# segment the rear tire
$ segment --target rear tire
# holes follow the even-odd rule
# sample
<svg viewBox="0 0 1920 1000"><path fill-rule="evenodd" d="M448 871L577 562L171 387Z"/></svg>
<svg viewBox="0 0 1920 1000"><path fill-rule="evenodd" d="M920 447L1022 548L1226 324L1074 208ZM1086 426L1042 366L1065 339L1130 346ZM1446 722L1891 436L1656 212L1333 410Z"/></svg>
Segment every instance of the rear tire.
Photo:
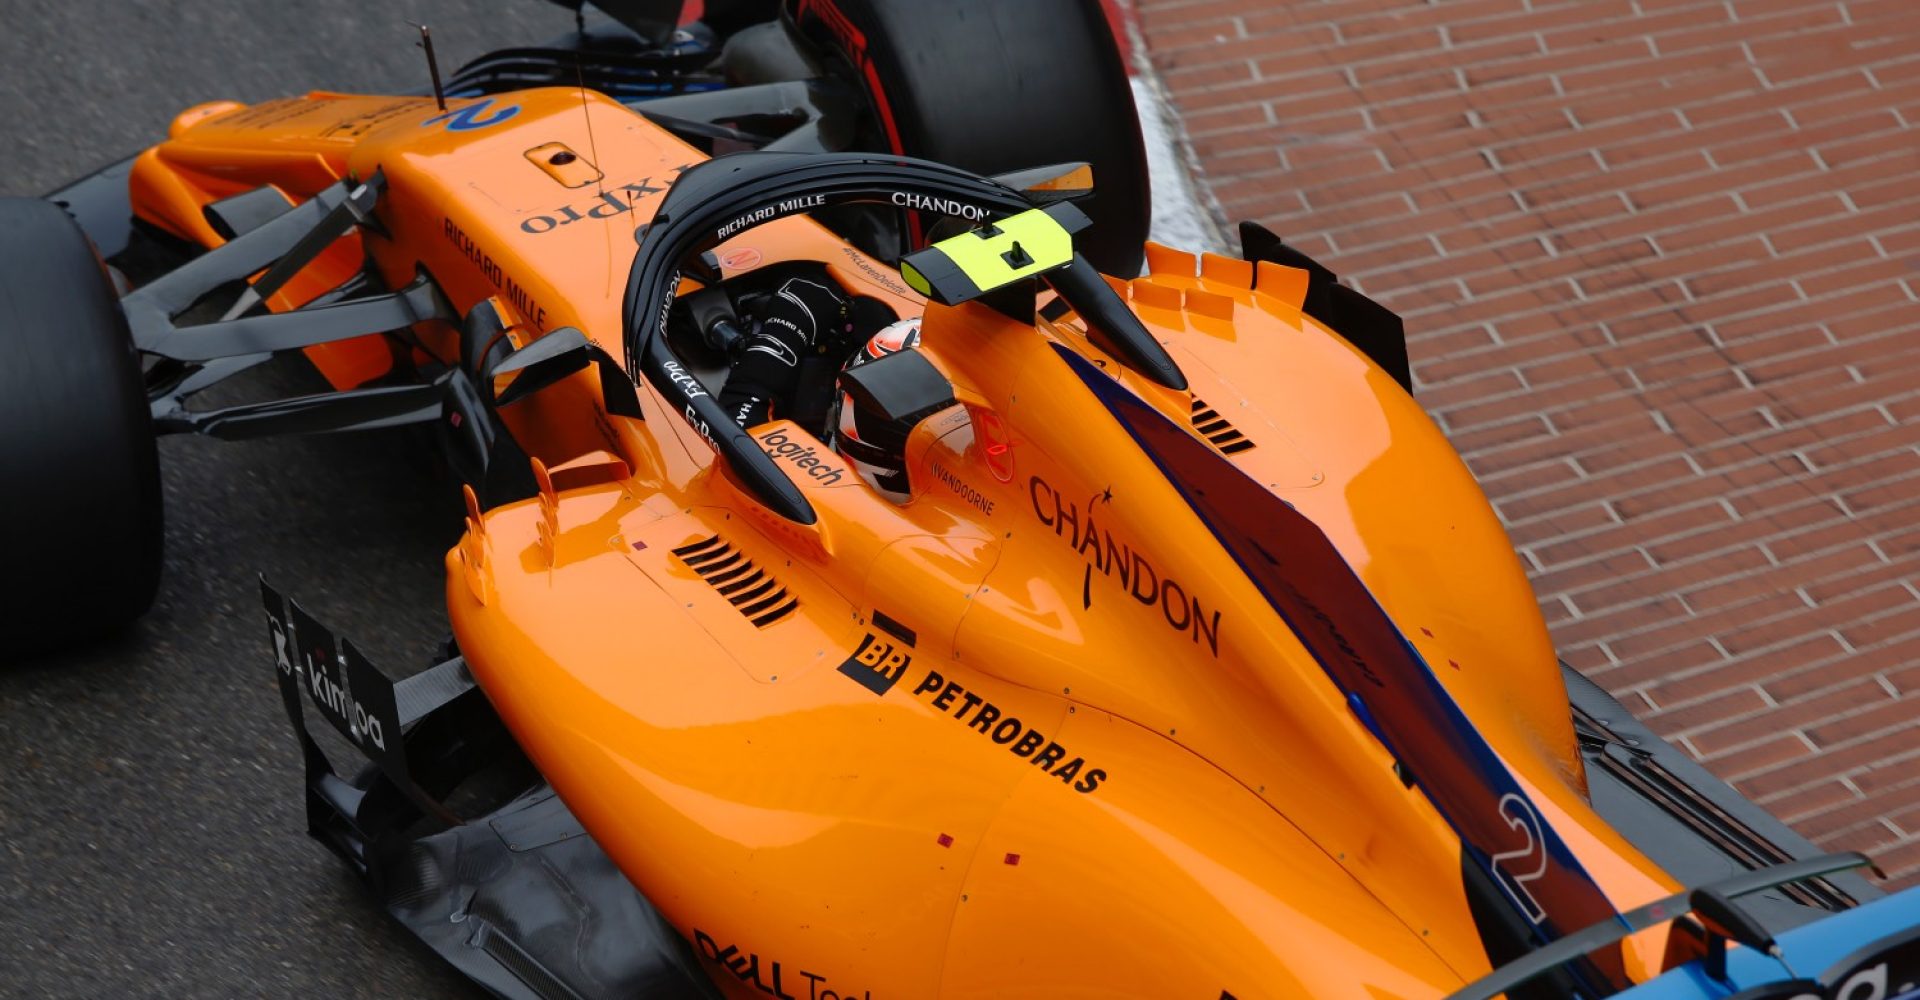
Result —
<svg viewBox="0 0 1920 1000"><path fill-rule="evenodd" d="M0 403L0 552L4 552L8 597L0 603L0 660L100 635L135 619L149 609L157 588L162 554L162 503L156 444L140 366L112 282L85 234L60 207L39 199L0 198Z"/></svg>
<svg viewBox="0 0 1920 1000"><path fill-rule="evenodd" d="M1086 161L1093 166L1095 195L1085 206L1094 223L1075 243L1100 271L1129 278L1140 273L1150 217L1150 191L1142 137L1125 66L1100 0L787 0L786 11L806 39L843 62L871 100L878 120L874 147L991 174L1061 162Z"/></svg>

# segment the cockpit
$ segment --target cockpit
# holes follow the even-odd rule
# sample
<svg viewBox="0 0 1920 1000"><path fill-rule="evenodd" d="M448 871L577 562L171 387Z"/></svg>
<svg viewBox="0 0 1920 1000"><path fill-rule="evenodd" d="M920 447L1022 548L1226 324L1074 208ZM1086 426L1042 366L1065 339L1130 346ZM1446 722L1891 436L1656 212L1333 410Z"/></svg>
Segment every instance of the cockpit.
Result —
<svg viewBox="0 0 1920 1000"><path fill-rule="evenodd" d="M903 447L913 424L955 402L951 385L918 349L920 319L845 284L819 262L787 261L729 274L712 252L720 243L775 219L866 203L945 216L927 244L897 261L904 282L939 307L978 301L1031 324L1043 290L1051 290L1121 362L1158 384L1184 390L1186 379L1172 359L1072 244L1073 234L1088 223L1071 199L1090 193L1085 165L1067 165L993 179L903 156L756 153L733 154L690 169L679 178L640 240L623 307L627 359L635 380L645 378L716 449L721 460L759 501L788 520L812 524L815 515L806 497L745 430L770 418L788 419L836 449L883 494L905 498ZM686 278L700 282L698 290L678 295Z"/></svg>

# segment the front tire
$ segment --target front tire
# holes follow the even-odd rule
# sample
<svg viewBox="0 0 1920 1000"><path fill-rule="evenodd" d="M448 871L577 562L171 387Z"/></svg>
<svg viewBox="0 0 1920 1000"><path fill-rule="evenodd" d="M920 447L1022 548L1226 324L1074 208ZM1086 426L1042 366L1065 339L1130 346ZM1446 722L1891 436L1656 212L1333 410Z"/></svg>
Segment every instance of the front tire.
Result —
<svg viewBox="0 0 1920 1000"><path fill-rule="evenodd" d="M1125 65L1100 0L787 0L786 13L808 41L837 59L866 92L877 118L871 145L989 175L1053 163L1085 161L1093 166L1095 195L1085 206L1094 224L1075 244L1100 271L1129 278L1140 273L1150 218L1150 191L1143 142Z"/></svg>
<svg viewBox="0 0 1920 1000"><path fill-rule="evenodd" d="M162 500L155 438L139 362L113 284L85 234L60 207L38 199L0 198L0 552L4 552L8 597L0 603L0 660L99 636L137 618L150 607L158 585L162 551Z"/></svg>

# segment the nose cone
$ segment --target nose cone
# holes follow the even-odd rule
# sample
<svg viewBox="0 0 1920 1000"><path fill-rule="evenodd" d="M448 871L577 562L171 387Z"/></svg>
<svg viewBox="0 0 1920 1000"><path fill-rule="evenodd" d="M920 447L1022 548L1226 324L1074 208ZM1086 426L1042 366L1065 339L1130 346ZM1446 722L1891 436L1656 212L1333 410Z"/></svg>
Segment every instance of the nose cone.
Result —
<svg viewBox="0 0 1920 1000"><path fill-rule="evenodd" d="M187 131L202 121L245 108L244 104L235 101L221 100L201 103L188 108L176 115L169 126L169 138L178 139Z"/></svg>

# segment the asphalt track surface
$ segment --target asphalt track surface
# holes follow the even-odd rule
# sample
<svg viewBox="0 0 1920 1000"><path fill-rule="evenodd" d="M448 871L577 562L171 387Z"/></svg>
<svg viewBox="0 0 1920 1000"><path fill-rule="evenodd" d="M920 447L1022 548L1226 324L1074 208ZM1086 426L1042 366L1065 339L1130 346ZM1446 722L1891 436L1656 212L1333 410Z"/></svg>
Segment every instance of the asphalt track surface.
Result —
<svg viewBox="0 0 1920 1000"><path fill-rule="evenodd" d="M398 674L425 665L445 633L440 557L458 535L457 506L428 449L402 432L233 444L176 437L161 441L167 524L165 572L156 608L130 632L68 655L19 664L0 649L0 997L468 997L477 995L369 900L341 863L305 835L299 758L275 689L255 580L260 572ZM538 0L326 0L322 2L0 0L0 195L38 195L155 141L178 110L210 98L254 101L316 89L387 92L424 87L426 73L406 20L432 24L443 69L495 47L542 41L571 28L571 14ZM290 361L234 390L237 395L313 390L319 379ZM33 567L6 565L2 590L32 585Z"/></svg>

